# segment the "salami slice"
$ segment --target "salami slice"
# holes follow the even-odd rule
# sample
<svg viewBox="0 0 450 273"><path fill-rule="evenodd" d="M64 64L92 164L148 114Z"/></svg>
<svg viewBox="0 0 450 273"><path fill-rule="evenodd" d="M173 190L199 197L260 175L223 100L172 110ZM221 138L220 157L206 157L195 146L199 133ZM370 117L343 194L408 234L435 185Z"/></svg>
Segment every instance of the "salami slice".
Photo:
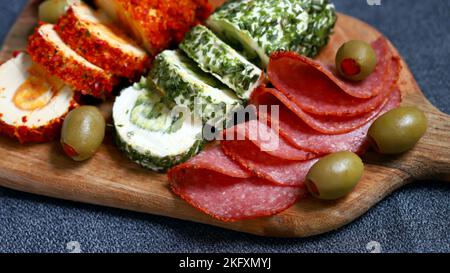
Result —
<svg viewBox="0 0 450 273"><path fill-rule="evenodd" d="M375 117L381 110L383 106L387 101L387 97L377 108L370 112L357 116L352 117L342 116L322 116L306 113L294 102L277 89L271 88L266 88L262 86L255 90L251 99L251 103L255 105L283 105L291 111L307 125L317 131L324 134L340 134L350 132L362 126Z"/></svg>
<svg viewBox="0 0 450 273"><path fill-rule="evenodd" d="M322 155L342 151L351 151L359 154L363 154L368 146L367 133L374 119L358 129L345 134L331 135L323 134L312 129L284 106L280 106L279 121L277 125L279 128L280 135L293 145L298 148ZM388 101L377 116L379 116L394 108L399 107L401 100L401 95L400 90L396 89L390 96ZM259 115L259 119L267 120L269 123L271 120L266 117Z"/></svg>
<svg viewBox="0 0 450 273"><path fill-rule="evenodd" d="M268 75L273 85L304 111L312 114L326 116L357 116L365 113L374 111L381 104L385 101L398 78L401 66L398 57L394 57L386 39L380 38L372 44L377 56L378 62L375 71L366 79L359 83L353 83L342 80L336 77L330 69L318 62L291 52L279 52L272 55L270 61L268 68Z"/></svg>
<svg viewBox="0 0 450 273"><path fill-rule="evenodd" d="M169 173L169 179L172 190L183 199L196 208L217 219L224 221L234 221L274 215L279 213L290 207L307 194L304 188L294 187L281 187L261 178L253 177L221 152L220 146L216 146L203 152L193 159L172 169Z"/></svg>
<svg viewBox="0 0 450 273"><path fill-rule="evenodd" d="M284 138L280 137L280 134L268 126L268 122L263 123L256 120L250 120L250 121L240 124L228 129L224 133L224 137L226 142L234 141L247 140L247 144L255 147L259 150L264 152L272 156L280 159L296 161L301 161L316 158L318 155L297 148L288 143Z"/></svg>
<svg viewBox="0 0 450 273"><path fill-rule="evenodd" d="M205 151L190 159L185 165L190 168L197 169L201 169L208 170L219 173L236 178L249 178L253 175L243 169L234 162L227 157L222 151L220 145L215 145L210 147ZM220 164L212 164L215 162L220 162Z"/></svg>
<svg viewBox="0 0 450 273"><path fill-rule="evenodd" d="M280 159L262 151L249 140L237 140L233 141L222 141L221 144L223 151L231 158L240 164L244 168L256 175L256 176L273 182L280 185L287 186L294 186L303 187L307 173L314 163L316 163L319 159L315 159L304 161L295 161Z"/></svg>

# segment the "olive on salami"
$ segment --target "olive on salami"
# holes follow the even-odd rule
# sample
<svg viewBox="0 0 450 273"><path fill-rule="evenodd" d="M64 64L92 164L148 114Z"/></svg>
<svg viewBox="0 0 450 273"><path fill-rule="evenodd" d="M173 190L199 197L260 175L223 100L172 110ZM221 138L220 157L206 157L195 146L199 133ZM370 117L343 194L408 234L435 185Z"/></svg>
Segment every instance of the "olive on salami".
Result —
<svg viewBox="0 0 450 273"><path fill-rule="evenodd" d="M288 97L291 101L296 103L302 110L308 113L324 116L358 116L372 111L385 101L399 77L398 77L401 66L398 57L394 56L385 38L380 38L371 44L377 55L378 62L374 72L364 80L359 82L354 82L344 81L337 76L335 71L330 66L297 54L292 52L278 52L272 55L270 61L267 72L270 80L277 89Z"/></svg>

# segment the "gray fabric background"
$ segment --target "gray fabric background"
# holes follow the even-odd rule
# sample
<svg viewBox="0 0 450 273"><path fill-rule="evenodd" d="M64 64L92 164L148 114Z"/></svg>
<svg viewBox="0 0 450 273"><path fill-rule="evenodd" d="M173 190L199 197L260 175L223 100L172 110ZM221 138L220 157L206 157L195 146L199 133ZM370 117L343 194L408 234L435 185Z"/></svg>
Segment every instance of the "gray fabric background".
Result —
<svg viewBox="0 0 450 273"><path fill-rule="evenodd" d="M372 209L362 217L344 228L324 235L306 239L285 239L263 238L179 220L51 199L0 188L0 252L67 252L66 244L71 241L78 241L85 252L364 252L368 252L366 245L372 241L380 242L382 252L450 252L450 185L436 181L427 181L409 186L397 192ZM369 6L365 0L334 0L339 11L361 18L380 29L395 44L410 66L424 92L433 103L446 113L450 112L450 33L450 0L381 0L381 6ZM0 41L2 41L26 0L0 0Z"/></svg>

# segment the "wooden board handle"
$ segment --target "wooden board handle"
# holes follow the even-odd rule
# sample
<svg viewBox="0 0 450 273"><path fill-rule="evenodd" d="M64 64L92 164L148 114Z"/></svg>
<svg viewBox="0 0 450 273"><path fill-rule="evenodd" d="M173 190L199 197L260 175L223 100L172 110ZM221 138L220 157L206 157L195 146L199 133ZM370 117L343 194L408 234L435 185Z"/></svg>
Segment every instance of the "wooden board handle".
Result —
<svg viewBox="0 0 450 273"><path fill-rule="evenodd" d="M428 133L423 144L420 148L424 149L421 157L425 157L429 160L430 164L428 172L423 173L427 177L436 177L445 181L450 182L450 116L438 110L430 103L426 101L428 106L426 110L428 115L430 126L429 124ZM427 99L422 98L423 101Z"/></svg>
<svg viewBox="0 0 450 273"><path fill-rule="evenodd" d="M396 156L385 156L372 153L368 154L366 160L371 163L392 167L400 170L408 174L412 180L437 179L450 182L450 116L438 110L427 100L422 95L410 94L405 104L411 106L419 106L425 113L429 122L429 126L427 132L414 149L404 154Z"/></svg>

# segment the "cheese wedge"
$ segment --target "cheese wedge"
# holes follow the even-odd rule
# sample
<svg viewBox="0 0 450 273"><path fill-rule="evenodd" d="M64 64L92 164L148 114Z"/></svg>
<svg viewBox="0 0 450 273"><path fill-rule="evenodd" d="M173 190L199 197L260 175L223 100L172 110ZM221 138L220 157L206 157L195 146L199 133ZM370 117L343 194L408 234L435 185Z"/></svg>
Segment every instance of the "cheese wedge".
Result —
<svg viewBox="0 0 450 273"><path fill-rule="evenodd" d="M150 64L150 59L146 52L111 22L106 16L96 12L87 5L83 3L77 3L72 5L64 16L60 18L55 28L59 35L66 44L91 63L115 75L133 80L137 80L141 75L145 73Z"/></svg>
<svg viewBox="0 0 450 273"><path fill-rule="evenodd" d="M33 61L43 66L49 74L57 77L78 91L80 91L84 94L100 98L105 98L111 93L114 87L118 82L117 78L103 69L91 63L77 53L64 43L60 37L54 29L54 25L50 24L43 24L37 28L35 32L29 39L28 52L31 56Z"/></svg>
<svg viewBox="0 0 450 273"><path fill-rule="evenodd" d="M20 53L19 55L0 66L0 133L16 139L21 143L34 142L44 142L52 140L59 136L64 116L70 111L78 105L74 98L75 94L73 90L58 79L47 74L42 67L32 62L30 56L24 53Z"/></svg>

